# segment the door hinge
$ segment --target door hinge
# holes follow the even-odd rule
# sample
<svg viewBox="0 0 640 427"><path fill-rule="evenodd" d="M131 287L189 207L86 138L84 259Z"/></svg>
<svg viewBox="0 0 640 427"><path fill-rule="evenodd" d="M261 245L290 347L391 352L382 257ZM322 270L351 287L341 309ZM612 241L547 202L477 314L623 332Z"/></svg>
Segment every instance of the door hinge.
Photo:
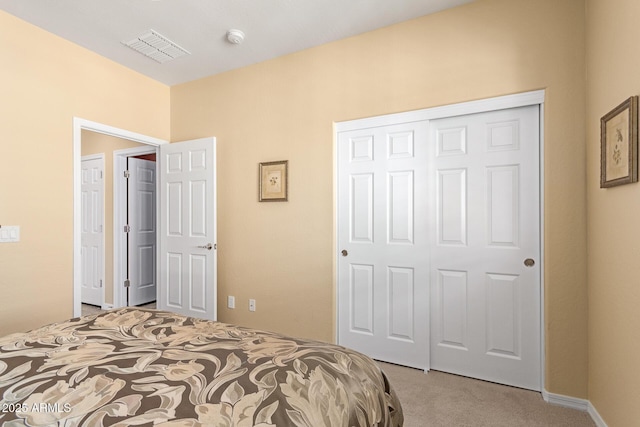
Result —
<svg viewBox="0 0 640 427"><path fill-rule="evenodd" d="M99 281L99 287L102 288L103 286L103 281L101 278Z"/></svg>
<svg viewBox="0 0 640 427"><path fill-rule="evenodd" d="M131 229L130 225L125 225L124 228L124 232L126 233L128 233L132 230Z"/></svg>
<svg viewBox="0 0 640 427"><path fill-rule="evenodd" d="M217 250L217 243L213 245L213 249L216 250Z"/></svg>
<svg viewBox="0 0 640 427"><path fill-rule="evenodd" d="M129 177L130 179L130 174L129 170L124 170L124 178L128 179Z"/></svg>
<svg viewBox="0 0 640 427"><path fill-rule="evenodd" d="M124 281L124 287L126 288L130 287L130 281L131 280L127 279L125 280Z"/></svg>

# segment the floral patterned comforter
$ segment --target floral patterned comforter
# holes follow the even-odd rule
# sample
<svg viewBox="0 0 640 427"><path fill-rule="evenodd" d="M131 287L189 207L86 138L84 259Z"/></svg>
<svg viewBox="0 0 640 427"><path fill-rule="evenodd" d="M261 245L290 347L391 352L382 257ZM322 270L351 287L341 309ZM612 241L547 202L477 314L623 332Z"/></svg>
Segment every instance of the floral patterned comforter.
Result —
<svg viewBox="0 0 640 427"><path fill-rule="evenodd" d="M403 422L402 408L386 378L375 362L360 353L330 344L287 337L271 333L188 317L163 311L128 308L79 318L0 338L0 422L4 426L241 426L401 426Z"/></svg>

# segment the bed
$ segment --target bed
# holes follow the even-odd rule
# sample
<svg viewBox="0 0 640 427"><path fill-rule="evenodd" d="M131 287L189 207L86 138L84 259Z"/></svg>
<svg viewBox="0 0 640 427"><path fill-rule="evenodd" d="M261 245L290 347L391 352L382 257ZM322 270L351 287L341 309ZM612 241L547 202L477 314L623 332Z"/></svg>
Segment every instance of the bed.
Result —
<svg viewBox="0 0 640 427"><path fill-rule="evenodd" d="M403 422L402 408L391 386L377 364L362 354L339 346L184 316L160 310L126 308L77 318L0 338L0 423L6 427L21 426L188 426L401 426Z"/></svg>

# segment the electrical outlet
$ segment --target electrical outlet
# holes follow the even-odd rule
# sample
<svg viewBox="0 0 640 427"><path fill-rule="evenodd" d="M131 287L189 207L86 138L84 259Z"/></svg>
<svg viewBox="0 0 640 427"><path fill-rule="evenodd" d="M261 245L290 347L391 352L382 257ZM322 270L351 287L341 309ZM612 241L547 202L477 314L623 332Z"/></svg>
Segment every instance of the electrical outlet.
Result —
<svg viewBox="0 0 640 427"><path fill-rule="evenodd" d="M256 300L254 299L249 299L249 311L254 312L256 311Z"/></svg>
<svg viewBox="0 0 640 427"><path fill-rule="evenodd" d="M20 226L0 226L0 243L11 242L16 242L20 241Z"/></svg>
<svg viewBox="0 0 640 427"><path fill-rule="evenodd" d="M233 309L235 308L235 297L233 296L228 296L228 300L227 304L228 308Z"/></svg>

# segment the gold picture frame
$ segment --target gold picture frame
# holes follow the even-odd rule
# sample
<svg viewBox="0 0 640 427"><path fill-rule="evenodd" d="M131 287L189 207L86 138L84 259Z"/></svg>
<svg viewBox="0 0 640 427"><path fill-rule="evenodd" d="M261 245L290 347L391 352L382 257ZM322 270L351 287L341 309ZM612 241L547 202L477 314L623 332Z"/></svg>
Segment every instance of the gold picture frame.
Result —
<svg viewBox="0 0 640 427"><path fill-rule="evenodd" d="M606 188L631 183L638 181L638 96L632 96L601 118L601 177L600 188Z"/></svg>
<svg viewBox="0 0 640 427"><path fill-rule="evenodd" d="M284 201L288 201L288 160L281 161L265 162L259 163L259 202Z"/></svg>

